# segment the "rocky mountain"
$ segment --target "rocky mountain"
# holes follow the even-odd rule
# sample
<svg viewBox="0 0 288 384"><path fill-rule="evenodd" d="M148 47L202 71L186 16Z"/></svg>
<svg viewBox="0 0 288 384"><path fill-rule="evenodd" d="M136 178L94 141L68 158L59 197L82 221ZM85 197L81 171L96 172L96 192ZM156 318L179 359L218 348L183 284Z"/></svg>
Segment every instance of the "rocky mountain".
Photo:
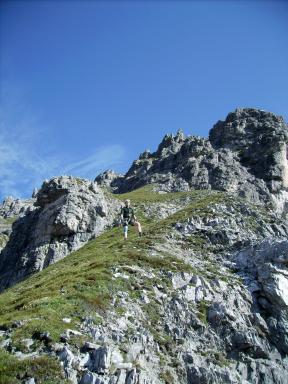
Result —
<svg viewBox="0 0 288 384"><path fill-rule="evenodd" d="M286 212L287 198L287 127L282 118L268 112L252 109L238 109L213 126L208 139L192 136L185 137L181 131L175 135L166 135L155 153L145 151L123 176L111 171L105 172L92 181L66 176L57 177L45 182L30 201L15 204L9 198L0 209L6 238L0 257L0 287L3 291L0 297L0 321L0 384L18 383L133 384L204 384L208 383L283 384L288 383L288 225ZM120 206L126 198L130 197L145 234L140 238L131 227L127 242L123 238L122 229L114 225Z"/></svg>
<svg viewBox="0 0 288 384"><path fill-rule="evenodd" d="M107 171L95 178L100 185L110 185L114 192L122 193L133 190L149 183L159 183L162 191L183 191L191 189L208 189L232 192L256 202L260 201L273 203L274 209L281 211L286 209L288 178L287 150L288 134L287 126L282 118L272 113L256 109L246 108L228 114L225 121L218 121L210 131L208 139L195 136L185 137L181 130L175 135L166 135L155 152L144 151L132 165L126 174L117 176L114 172Z"/></svg>
<svg viewBox="0 0 288 384"><path fill-rule="evenodd" d="M18 199L14 199L12 196L5 198L3 202L0 206L0 216L5 219L9 218L13 218L21 216L24 216L27 211L33 210L34 206L35 199L33 198L24 200Z"/></svg>

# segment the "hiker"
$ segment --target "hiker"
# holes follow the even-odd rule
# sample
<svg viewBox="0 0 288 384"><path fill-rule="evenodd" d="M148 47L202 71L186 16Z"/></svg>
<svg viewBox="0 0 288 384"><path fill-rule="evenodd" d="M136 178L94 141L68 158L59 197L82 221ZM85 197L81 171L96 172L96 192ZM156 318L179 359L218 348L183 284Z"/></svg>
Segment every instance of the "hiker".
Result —
<svg viewBox="0 0 288 384"><path fill-rule="evenodd" d="M136 227L139 236L142 236L142 230L140 222L137 219L134 213L134 209L130 207L130 200L126 199L124 203L125 203L124 207L121 207L121 222L123 223L124 233L124 239L127 239L128 233L128 224L133 225Z"/></svg>

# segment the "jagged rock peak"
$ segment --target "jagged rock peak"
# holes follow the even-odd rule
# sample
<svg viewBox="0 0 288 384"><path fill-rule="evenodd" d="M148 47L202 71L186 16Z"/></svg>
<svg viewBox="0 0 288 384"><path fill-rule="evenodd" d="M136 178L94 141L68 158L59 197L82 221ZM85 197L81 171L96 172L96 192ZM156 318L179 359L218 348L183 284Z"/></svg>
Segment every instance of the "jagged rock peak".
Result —
<svg viewBox="0 0 288 384"><path fill-rule="evenodd" d="M147 149L139 155L139 159L146 159L150 157L152 156L150 155L152 155L150 150L148 149Z"/></svg>
<svg viewBox="0 0 288 384"><path fill-rule="evenodd" d="M32 194L32 198L36 198L37 192L38 194L38 188L35 187L33 190Z"/></svg>
<svg viewBox="0 0 288 384"><path fill-rule="evenodd" d="M288 142L288 130L286 125L282 116L278 116L270 112L262 110L250 108L237 108L234 112L230 112L224 121L219 120L209 132L209 140L214 147L227 147L231 149L239 149L248 144L259 142L260 145L267 144L272 144L281 141ZM267 143L267 137L269 134L269 143Z"/></svg>
<svg viewBox="0 0 288 384"><path fill-rule="evenodd" d="M118 183L124 176L121 174L116 173L114 170L110 170L110 169L99 174L94 180L98 185L111 188L113 191L113 187L116 188L117 188L117 181Z"/></svg>
<svg viewBox="0 0 288 384"><path fill-rule="evenodd" d="M225 121L218 121L210 131L209 135L209 139L214 149L227 148L238 154L241 164L248 168L250 172L258 178L265 180L271 192L279 191L282 188L288 187L288 169L287 156L288 128L282 117L266 111L249 108L237 109L233 112L229 113Z"/></svg>
<svg viewBox="0 0 288 384"><path fill-rule="evenodd" d="M170 134L166 134L162 140L162 142L160 143L156 152L156 154L162 154L160 153L164 150L163 149L171 148L173 150L172 151L176 149L177 150L185 141L185 135L182 129L179 129L176 134L177 135Z"/></svg>
<svg viewBox="0 0 288 384"><path fill-rule="evenodd" d="M251 108L237 109L233 112L229 113L224 121L219 121L214 125L209 134L209 139L197 136L185 136L181 129L176 135L166 134L155 152L151 153L146 151L140 155L138 159L134 161L124 177L113 179L114 191L119 193L130 191L150 183L156 183L161 184L161 189L167 191L175 191L191 189L213 189L232 192L247 198L255 202L276 202L277 208L283 211L286 190L288 186L288 167L287 154L288 130L283 118L272 113Z"/></svg>

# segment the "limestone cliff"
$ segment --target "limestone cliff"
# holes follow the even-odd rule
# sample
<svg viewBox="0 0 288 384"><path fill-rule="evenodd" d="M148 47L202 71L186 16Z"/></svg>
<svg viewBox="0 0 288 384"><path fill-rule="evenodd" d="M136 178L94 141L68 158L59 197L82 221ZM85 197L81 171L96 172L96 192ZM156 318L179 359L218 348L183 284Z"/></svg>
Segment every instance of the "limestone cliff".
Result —
<svg viewBox="0 0 288 384"><path fill-rule="evenodd" d="M33 208L26 210L26 214L18 218L13 224L13 229L8 242L0 256L0 290L5 289L33 273L39 271L84 245L87 241L103 232L105 228L113 223L116 213L120 206L110 198L106 197L97 184L87 180L62 176L44 182L36 197Z"/></svg>

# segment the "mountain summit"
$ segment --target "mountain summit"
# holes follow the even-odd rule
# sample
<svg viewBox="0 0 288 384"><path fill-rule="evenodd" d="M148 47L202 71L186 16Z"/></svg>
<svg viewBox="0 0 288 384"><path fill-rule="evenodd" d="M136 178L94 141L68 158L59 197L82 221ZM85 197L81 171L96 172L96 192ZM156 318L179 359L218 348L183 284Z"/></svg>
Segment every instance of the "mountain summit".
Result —
<svg viewBox="0 0 288 384"><path fill-rule="evenodd" d="M219 120L209 132L209 139L193 136L185 137L184 133L180 131L175 135L165 135L154 154L147 151L143 152L124 176L118 176L113 172L107 171L95 178L100 185L110 185L114 192L122 193L130 191L150 183L159 183L162 190L171 192L198 189L211 189L232 192L256 202L274 200L279 206L279 210L283 209L282 202L284 191L288 185L288 168L287 155L288 129L282 117L277 116L272 113L250 108L245 108L229 113L224 122Z"/></svg>

